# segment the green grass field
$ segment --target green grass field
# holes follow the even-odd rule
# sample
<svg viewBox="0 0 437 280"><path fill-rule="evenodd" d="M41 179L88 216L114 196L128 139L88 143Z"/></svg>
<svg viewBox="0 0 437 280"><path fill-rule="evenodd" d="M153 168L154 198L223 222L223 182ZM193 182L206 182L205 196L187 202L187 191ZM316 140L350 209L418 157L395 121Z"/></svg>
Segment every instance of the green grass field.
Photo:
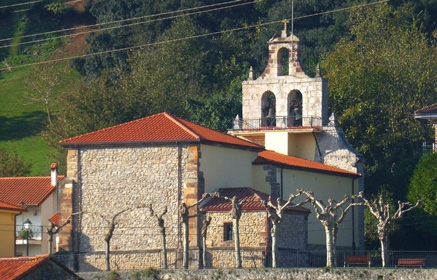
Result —
<svg viewBox="0 0 437 280"><path fill-rule="evenodd" d="M44 127L44 123L46 116L44 107L40 104L30 103L26 97L26 86L25 84L26 78L31 68L16 68L11 72L3 72L0 78L0 147L10 151L16 151L20 157L22 157L26 163L32 163L32 168L31 175L50 175L50 163L54 160L49 157L50 153L50 149L43 139L41 133Z"/></svg>

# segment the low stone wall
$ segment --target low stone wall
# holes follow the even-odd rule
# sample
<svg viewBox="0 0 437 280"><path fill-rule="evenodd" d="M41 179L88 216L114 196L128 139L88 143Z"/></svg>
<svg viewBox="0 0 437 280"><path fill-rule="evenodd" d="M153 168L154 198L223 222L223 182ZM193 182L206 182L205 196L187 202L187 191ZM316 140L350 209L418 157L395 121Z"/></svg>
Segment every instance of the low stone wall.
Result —
<svg viewBox="0 0 437 280"><path fill-rule="evenodd" d="M213 279L218 280L242 280L246 279L251 280L278 279L296 279L294 280L321 279L333 280L358 279L391 280L411 280L409 279L420 280L437 279L437 270L433 269L392 269L394 268L382 269L347 268L325 269L318 268L310 269L302 269L298 268L284 269L217 269L195 270L170 270L160 271L156 277L150 270L136 271L117 271L119 278L109 278L110 272L88 273L76 273L85 280L106 279L160 279L167 280L184 279L209 280Z"/></svg>

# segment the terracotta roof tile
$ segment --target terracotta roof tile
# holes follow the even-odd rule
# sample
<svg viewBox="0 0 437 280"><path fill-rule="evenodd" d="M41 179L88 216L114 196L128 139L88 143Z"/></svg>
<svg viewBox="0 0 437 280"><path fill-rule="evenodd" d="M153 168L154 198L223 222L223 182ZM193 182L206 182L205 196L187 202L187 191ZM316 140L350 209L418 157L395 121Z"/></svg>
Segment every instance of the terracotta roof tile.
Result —
<svg viewBox="0 0 437 280"><path fill-rule="evenodd" d="M59 212L57 213L55 213L52 217L51 216L48 220L56 226L60 225L59 224L60 214Z"/></svg>
<svg viewBox="0 0 437 280"><path fill-rule="evenodd" d="M5 258L0 258L0 279L18 279L30 270L36 267L50 258L48 255L39 255L37 256L27 257Z"/></svg>
<svg viewBox="0 0 437 280"><path fill-rule="evenodd" d="M324 173L331 173L351 177L360 177L361 174L345 170L324 164L317 162L304 159L292 156L285 155L272 151L263 151L258 153L258 157L253 161L253 164L259 164L274 163L286 166L293 168L304 169L314 171L318 171Z"/></svg>
<svg viewBox="0 0 437 280"><path fill-rule="evenodd" d="M264 211L266 210L261 200L267 201L269 196L268 194L255 190L249 187L242 187L238 188L223 188L219 189L220 196L225 196L231 198L235 196L240 200L246 199L248 201L242 205L242 210L251 210ZM203 208L207 211L231 211L231 201L221 198L212 198L205 204ZM286 210L296 212L300 212L309 213L310 211L303 207L291 207ZM285 200L281 200L282 204L281 205L285 204ZM273 200L277 200L274 197Z"/></svg>
<svg viewBox="0 0 437 280"><path fill-rule="evenodd" d="M11 205L11 204L0 201L0 209L8 210L12 210L21 211L25 210L25 208L20 206L15 205Z"/></svg>
<svg viewBox="0 0 437 280"><path fill-rule="evenodd" d="M103 129L60 141L62 146L75 145L104 144L148 143L183 142L210 142L247 147L248 148L263 149L263 147L248 141L198 125L183 119L171 115L167 113L161 113L154 115Z"/></svg>
<svg viewBox="0 0 437 280"><path fill-rule="evenodd" d="M6 177L0 178L0 200L4 202L8 203L12 205L20 205L20 201L27 205L40 205L55 189L55 187L51 185L51 176L41 176L39 177ZM58 176L58 181L62 180L65 176Z"/></svg>
<svg viewBox="0 0 437 280"><path fill-rule="evenodd" d="M415 111L415 115L433 114L437 114L437 103L430 105Z"/></svg>

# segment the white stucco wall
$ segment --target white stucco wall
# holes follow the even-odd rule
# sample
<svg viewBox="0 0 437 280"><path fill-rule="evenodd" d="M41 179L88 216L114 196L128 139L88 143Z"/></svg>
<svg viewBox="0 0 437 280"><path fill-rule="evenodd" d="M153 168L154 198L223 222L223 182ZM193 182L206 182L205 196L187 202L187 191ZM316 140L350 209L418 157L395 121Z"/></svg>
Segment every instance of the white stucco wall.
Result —
<svg viewBox="0 0 437 280"><path fill-rule="evenodd" d="M275 151L282 154L294 156L310 160L314 160L314 153L316 146L316 144L312 133L291 133L288 131L265 131L265 149Z"/></svg>
<svg viewBox="0 0 437 280"><path fill-rule="evenodd" d="M352 179L344 177L297 170L290 170L284 169L281 177L281 171L278 167L276 177L279 184L282 176L283 183L282 188L283 198L287 199L291 193L296 193L297 188L313 191L316 199L322 199L326 204L329 197L337 200L341 200L345 194L352 195ZM312 211L308 218L308 244L325 245L325 239L324 228L316 218L311 203L304 206ZM337 246L342 246L351 247L353 239L352 236L352 211L349 211L339 228ZM270 184L266 180L267 172L262 165L257 165L253 167L253 184L254 188L263 192L270 193ZM356 208L355 215L355 238L356 246L359 246L358 238L359 234L358 211ZM294 201L299 202L303 200L304 196L298 198ZM358 191L357 182L355 182L355 195Z"/></svg>
<svg viewBox="0 0 437 280"><path fill-rule="evenodd" d="M256 158L257 153L253 151L242 150L206 145L201 145L200 167L200 171L203 172L205 181L205 192L210 192L217 191L218 188L233 187L246 187L251 186L252 170L252 161Z"/></svg>

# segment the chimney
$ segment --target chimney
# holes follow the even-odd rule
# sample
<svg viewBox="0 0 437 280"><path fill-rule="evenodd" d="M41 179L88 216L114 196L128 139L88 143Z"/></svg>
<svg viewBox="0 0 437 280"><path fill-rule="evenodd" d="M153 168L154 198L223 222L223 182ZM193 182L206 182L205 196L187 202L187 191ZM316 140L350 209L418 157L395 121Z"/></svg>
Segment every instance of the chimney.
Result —
<svg viewBox="0 0 437 280"><path fill-rule="evenodd" d="M58 177L57 163L53 163L50 165L51 173L51 185L55 187L57 187Z"/></svg>

